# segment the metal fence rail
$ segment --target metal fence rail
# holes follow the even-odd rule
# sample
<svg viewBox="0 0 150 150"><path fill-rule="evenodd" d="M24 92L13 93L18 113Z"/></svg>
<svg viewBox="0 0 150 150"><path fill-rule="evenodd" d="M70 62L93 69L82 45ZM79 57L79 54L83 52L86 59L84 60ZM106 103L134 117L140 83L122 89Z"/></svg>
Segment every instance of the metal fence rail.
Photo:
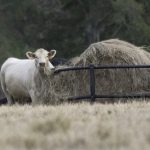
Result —
<svg viewBox="0 0 150 150"><path fill-rule="evenodd" d="M88 70L89 70L90 80L89 85L90 83L90 94L85 96L76 96L68 97L69 102L70 101L77 100L86 100L90 99L91 101L92 102L96 102L94 101L98 98L119 98L117 99L122 98L150 98L150 91L149 93L145 92L147 93L139 93L141 94L134 93L124 94L108 95L96 95L95 92L95 70L100 69L129 69L142 68L140 69L146 68L150 68L150 65L106 65L96 66L92 64L86 67L78 66L80 67L70 67L56 70L55 73L56 74L63 72L69 71Z"/></svg>

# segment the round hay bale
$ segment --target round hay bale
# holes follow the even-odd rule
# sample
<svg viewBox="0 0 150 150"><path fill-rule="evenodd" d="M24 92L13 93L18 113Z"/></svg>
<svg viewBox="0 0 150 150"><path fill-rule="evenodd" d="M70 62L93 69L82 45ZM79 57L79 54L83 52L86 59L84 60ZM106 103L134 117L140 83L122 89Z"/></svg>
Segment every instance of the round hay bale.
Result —
<svg viewBox="0 0 150 150"><path fill-rule="evenodd" d="M78 57L74 59L71 59L73 66L87 66L91 64L98 65L143 65L150 64L150 54L141 48L127 42L116 39L108 40L92 44ZM121 93L119 94L135 93L148 92L150 88L150 69L117 69L111 70L104 69L102 70L95 70L96 84L96 95L105 94L114 94ZM85 71L75 71L63 72L53 76L50 81L50 99L57 99L57 102L64 101L67 97L74 96L82 96L89 95L90 93L89 76L89 72L84 70ZM64 68L69 66L58 66L57 69L64 67Z"/></svg>

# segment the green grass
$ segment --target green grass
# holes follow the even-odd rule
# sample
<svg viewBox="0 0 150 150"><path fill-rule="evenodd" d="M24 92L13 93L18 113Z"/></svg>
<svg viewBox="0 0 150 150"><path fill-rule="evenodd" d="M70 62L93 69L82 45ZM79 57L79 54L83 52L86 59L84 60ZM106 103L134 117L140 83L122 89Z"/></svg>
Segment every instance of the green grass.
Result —
<svg viewBox="0 0 150 150"><path fill-rule="evenodd" d="M131 103L105 104L95 104L91 105L86 103L76 104L66 104L55 106L35 106L35 107L27 105L23 106L16 105L14 106L4 106L0 107L0 149L5 150L70 150L74 149L75 150L100 150L134 150L149 149L150 145L150 103L146 102L135 102Z"/></svg>

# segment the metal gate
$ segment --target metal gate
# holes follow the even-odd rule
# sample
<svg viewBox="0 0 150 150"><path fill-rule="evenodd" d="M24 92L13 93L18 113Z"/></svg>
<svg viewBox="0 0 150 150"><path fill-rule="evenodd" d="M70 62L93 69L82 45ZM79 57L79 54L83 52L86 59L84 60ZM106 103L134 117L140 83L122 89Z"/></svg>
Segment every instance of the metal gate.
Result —
<svg viewBox="0 0 150 150"><path fill-rule="evenodd" d="M86 67L70 67L56 70L55 73L56 74L63 72L70 71L87 70L89 70L89 74L90 78L89 85L90 91L89 95L84 96L80 96L68 97L69 102L70 101L77 100L90 100L91 102L95 102L97 98L119 98L117 99L122 98L150 98L150 92L148 93L144 93L136 94L138 93L128 94L124 94L108 95L96 95L95 90L95 70L100 69L127 69L142 68L140 69L145 68L149 68L150 70L150 65L106 65L96 66L92 64Z"/></svg>

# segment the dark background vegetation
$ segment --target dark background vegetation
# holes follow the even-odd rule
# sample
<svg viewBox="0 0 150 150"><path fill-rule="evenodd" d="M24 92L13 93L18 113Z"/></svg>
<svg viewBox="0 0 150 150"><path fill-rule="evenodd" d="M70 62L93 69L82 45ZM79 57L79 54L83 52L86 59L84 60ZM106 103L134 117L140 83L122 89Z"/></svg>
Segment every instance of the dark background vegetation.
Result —
<svg viewBox="0 0 150 150"><path fill-rule="evenodd" d="M119 38L133 43L137 45L150 45L150 0L0 0L0 64L8 57L12 56L17 57L25 57L25 51L30 50L34 50L42 47L49 50L51 49L55 49L58 51L57 56L62 57L68 58L80 54L89 44L106 39L115 38Z"/></svg>

